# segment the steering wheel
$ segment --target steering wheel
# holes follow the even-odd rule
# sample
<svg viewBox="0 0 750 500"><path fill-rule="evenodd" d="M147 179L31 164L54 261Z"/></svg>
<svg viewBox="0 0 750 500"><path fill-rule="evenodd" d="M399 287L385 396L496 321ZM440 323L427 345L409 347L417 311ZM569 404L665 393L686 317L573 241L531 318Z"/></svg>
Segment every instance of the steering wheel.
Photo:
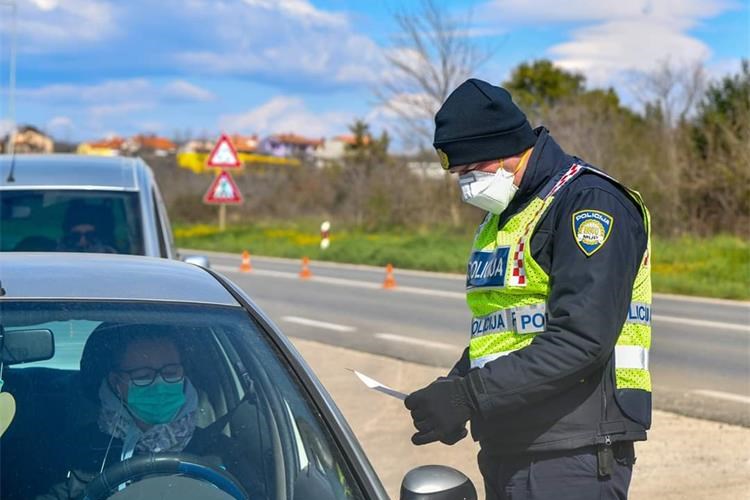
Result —
<svg viewBox="0 0 750 500"><path fill-rule="evenodd" d="M152 454L136 456L108 467L86 485L83 500L102 500L108 498L115 488L125 482L141 479L150 475L177 475L184 476L205 481L215 486L237 500L248 500L249 496L246 491L236 478L228 472L200 457L185 453L152 453Z"/></svg>

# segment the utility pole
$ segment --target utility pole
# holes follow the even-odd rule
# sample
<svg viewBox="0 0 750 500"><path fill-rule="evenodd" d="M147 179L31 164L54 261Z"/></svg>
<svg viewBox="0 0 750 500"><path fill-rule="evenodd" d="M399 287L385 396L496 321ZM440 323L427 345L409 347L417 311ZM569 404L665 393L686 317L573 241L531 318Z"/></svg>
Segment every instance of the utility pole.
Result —
<svg viewBox="0 0 750 500"><path fill-rule="evenodd" d="M8 7L11 11L10 48L9 71L8 106L8 117L10 124L10 129L8 135L8 141L6 147L6 152L12 156L14 152L16 128L15 113L15 99L16 77L16 43L17 21L17 5L15 0L0 0L0 6Z"/></svg>

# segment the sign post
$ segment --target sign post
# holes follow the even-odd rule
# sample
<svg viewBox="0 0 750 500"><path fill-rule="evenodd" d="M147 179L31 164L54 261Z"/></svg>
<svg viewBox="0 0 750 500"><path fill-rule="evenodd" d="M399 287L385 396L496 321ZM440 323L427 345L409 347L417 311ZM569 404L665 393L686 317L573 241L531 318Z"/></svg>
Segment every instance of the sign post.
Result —
<svg viewBox="0 0 750 500"><path fill-rule="evenodd" d="M226 225L226 204L240 204L244 201L241 193L230 173L226 169L240 168L242 164L235 148L229 136L222 134L207 159L206 166L212 168L220 168L220 172L209 187L203 198L205 204L219 204L219 230L224 232Z"/></svg>

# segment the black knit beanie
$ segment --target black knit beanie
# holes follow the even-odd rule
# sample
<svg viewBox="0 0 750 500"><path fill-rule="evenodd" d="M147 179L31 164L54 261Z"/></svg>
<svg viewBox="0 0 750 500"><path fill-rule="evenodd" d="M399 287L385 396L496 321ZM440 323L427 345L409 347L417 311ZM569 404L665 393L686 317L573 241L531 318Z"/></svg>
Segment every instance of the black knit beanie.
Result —
<svg viewBox="0 0 750 500"><path fill-rule="evenodd" d="M446 169L459 165L510 157L522 152L534 145L537 138L523 112L514 104L508 91L502 88L477 79L469 79L454 90L444 103L435 116L435 133L433 145L437 150L442 166Z"/></svg>

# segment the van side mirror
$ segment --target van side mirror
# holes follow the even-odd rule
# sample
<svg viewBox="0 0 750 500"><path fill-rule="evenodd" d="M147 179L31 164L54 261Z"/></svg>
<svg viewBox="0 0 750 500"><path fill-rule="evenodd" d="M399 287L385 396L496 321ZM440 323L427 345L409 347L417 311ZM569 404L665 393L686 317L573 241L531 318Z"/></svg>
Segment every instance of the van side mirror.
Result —
<svg viewBox="0 0 750 500"><path fill-rule="evenodd" d="M180 258L185 262L191 264L208 269L211 269L209 258L203 255L187 255Z"/></svg>
<svg viewBox="0 0 750 500"><path fill-rule="evenodd" d="M400 500L477 500L477 492L471 480L462 473L450 467L438 465L427 465L414 468L406 474L401 485Z"/></svg>
<svg viewBox="0 0 750 500"><path fill-rule="evenodd" d="M54 337L52 331L48 329L41 329L19 330L8 331L0 328L0 358L5 365L11 365L51 359L55 354Z"/></svg>

